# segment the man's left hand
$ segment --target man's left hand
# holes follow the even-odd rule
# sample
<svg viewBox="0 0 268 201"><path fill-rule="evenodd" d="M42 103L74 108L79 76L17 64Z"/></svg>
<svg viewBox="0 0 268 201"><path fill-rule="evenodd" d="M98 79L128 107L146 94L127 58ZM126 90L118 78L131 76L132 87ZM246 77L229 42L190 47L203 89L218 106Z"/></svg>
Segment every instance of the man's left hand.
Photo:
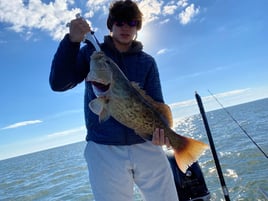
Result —
<svg viewBox="0 0 268 201"><path fill-rule="evenodd" d="M168 137L167 138L164 134L164 129L156 128L153 134L152 141L153 144L161 146L166 145L168 147L172 146L171 145L169 140Z"/></svg>

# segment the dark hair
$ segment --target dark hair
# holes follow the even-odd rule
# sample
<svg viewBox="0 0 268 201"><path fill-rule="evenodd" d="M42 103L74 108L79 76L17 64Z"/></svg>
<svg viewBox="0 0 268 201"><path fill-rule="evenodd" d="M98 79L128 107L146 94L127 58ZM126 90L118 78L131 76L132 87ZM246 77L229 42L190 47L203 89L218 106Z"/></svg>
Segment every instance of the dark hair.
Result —
<svg viewBox="0 0 268 201"><path fill-rule="evenodd" d="M109 10L109 15L107 21L107 26L110 31L112 30L113 23L118 20L124 20L128 21L133 20L137 20L138 22L137 26L137 30L140 30L142 26L142 14L138 7L136 3L130 0L118 0L120 1L116 1L111 4Z"/></svg>

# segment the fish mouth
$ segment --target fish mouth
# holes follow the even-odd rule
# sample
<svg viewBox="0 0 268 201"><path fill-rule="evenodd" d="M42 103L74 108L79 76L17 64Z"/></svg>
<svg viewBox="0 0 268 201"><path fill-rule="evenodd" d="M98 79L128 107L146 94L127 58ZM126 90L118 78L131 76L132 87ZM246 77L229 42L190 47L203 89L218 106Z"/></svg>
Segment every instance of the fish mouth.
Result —
<svg viewBox="0 0 268 201"><path fill-rule="evenodd" d="M91 81L92 86L93 90L93 91L97 97L103 96L106 95L107 91L108 92L110 88L110 83L106 84L100 83L102 82Z"/></svg>
<svg viewBox="0 0 268 201"><path fill-rule="evenodd" d="M92 81L91 84L100 91L102 92L106 92L110 87L110 83L106 84L100 83L101 82Z"/></svg>

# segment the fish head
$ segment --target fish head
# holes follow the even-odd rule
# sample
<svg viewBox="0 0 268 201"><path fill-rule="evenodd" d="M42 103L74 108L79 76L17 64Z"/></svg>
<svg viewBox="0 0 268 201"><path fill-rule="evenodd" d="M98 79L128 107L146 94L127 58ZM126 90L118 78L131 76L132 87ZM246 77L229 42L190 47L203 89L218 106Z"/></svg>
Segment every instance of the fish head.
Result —
<svg viewBox="0 0 268 201"><path fill-rule="evenodd" d="M86 82L91 82L92 86L94 92L97 97L104 96L109 92L111 86L112 80L112 71L110 65L112 60L108 57L102 52L98 51L99 52L94 52L91 57L90 66L90 71L87 76L86 78Z"/></svg>

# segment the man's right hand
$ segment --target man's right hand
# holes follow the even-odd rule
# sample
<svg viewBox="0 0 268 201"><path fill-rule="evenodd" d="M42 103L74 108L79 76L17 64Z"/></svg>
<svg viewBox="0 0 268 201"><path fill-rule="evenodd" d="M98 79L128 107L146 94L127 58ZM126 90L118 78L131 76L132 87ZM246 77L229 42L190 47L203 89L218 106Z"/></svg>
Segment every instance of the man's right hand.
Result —
<svg viewBox="0 0 268 201"><path fill-rule="evenodd" d="M71 42L79 42L83 41L85 34L91 31L89 24L87 23L85 19L81 18L78 18L71 21L69 27L69 38Z"/></svg>

